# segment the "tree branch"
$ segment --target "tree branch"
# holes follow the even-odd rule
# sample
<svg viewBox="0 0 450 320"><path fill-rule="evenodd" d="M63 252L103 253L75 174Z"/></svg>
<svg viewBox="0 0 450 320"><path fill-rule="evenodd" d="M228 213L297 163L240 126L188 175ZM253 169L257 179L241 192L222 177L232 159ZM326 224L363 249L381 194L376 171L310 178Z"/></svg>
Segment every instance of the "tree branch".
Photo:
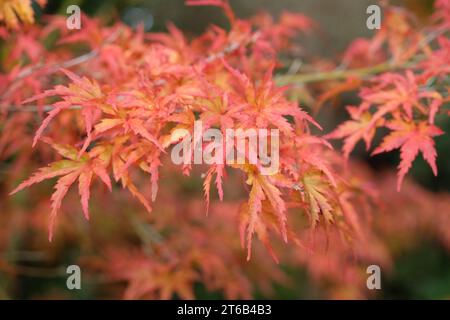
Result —
<svg viewBox="0 0 450 320"><path fill-rule="evenodd" d="M36 105L25 105L21 106L11 105L3 109L9 112L39 112L37 111L47 112L52 110L55 108L51 105L38 106ZM64 110L77 110L81 109L81 105L73 105L67 108L64 108Z"/></svg>
<svg viewBox="0 0 450 320"><path fill-rule="evenodd" d="M340 80L345 79L351 76L361 77L365 77L378 74L383 72L399 70L415 67L422 58L420 55L416 55L415 57L403 64L395 64L386 62L370 67L364 67L366 68L336 70L325 72L298 74L289 74L281 75L276 77L276 82L278 85L299 84L303 84L331 80ZM417 48L422 49L440 36L448 32L448 28L444 27L428 34L419 42Z"/></svg>
<svg viewBox="0 0 450 320"><path fill-rule="evenodd" d="M416 62L408 62L404 64L400 65L396 65L386 62L370 67L361 68L353 69L335 70L324 72L311 73L297 74L292 74L280 75L276 77L276 82L278 85L301 84L324 81L333 80L340 80L345 79L352 76L359 77L366 77L371 75L375 75L383 72L406 69L416 66Z"/></svg>

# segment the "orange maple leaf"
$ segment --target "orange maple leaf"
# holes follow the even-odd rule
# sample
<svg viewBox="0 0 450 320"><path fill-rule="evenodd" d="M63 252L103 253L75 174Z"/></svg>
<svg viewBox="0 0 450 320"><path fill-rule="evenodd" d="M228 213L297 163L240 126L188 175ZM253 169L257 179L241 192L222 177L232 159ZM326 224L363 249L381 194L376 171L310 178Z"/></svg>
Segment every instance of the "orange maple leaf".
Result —
<svg viewBox="0 0 450 320"><path fill-rule="evenodd" d="M7 27L13 29L19 29L19 20L26 24L34 24L34 15L32 7L32 0L0 0L0 22L4 21ZM40 6L44 6L46 4L46 0L39 0L37 1Z"/></svg>
<svg viewBox="0 0 450 320"><path fill-rule="evenodd" d="M78 179L79 181L79 191L83 211L85 218L89 220L88 202L90 195L90 186L95 173L111 191L111 184L109 176L106 170L106 167L110 161L103 156L109 152L101 146L95 148L88 154L78 157L78 150L68 145L54 144L47 139L45 139L58 153L66 159L60 160L52 163L48 166L40 169L10 193L13 194L41 181L60 176L55 186L55 190L51 197L52 207L52 211L50 216L49 233L49 242L53 237L53 231L58 211L61 207L62 201L72 184Z"/></svg>

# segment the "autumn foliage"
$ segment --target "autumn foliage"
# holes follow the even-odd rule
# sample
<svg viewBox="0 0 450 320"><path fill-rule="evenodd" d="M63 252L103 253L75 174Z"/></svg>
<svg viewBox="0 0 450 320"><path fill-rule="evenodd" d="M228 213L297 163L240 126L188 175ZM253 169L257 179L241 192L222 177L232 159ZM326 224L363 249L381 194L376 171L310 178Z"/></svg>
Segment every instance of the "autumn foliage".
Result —
<svg viewBox="0 0 450 320"><path fill-rule="evenodd" d="M291 73L287 61L305 54L296 41L299 36L311 36L320 28L313 20L301 14L283 12L277 20L264 13L245 20L238 17L226 0L188 0L187 6L219 6L229 21L226 29L212 24L203 34L194 37L169 24L165 33L148 33L117 22L111 25L83 15L81 30L67 30L64 16L47 16L35 24L29 0L0 0L0 45L6 53L0 59L0 159L9 170L1 181L2 212L28 211L17 223L11 213L0 225L0 247L7 248L14 223L22 230L41 230L37 235L30 235L37 247L44 247L55 256L64 242L82 243L85 253L81 263L95 273L100 272L114 281L125 282L124 298L195 298L194 285L200 282L211 292L220 292L227 298L251 298L255 291L271 293L273 283L289 284L289 279L277 263L306 268L318 283L323 283L330 297L366 297L364 267L373 262L390 268L392 257L389 240L400 235L412 238L419 229L430 233L450 249L450 197L422 190L406 178L414 160L421 154L435 176L438 172L435 139L445 134L438 121L449 117L450 29L450 0L436 0L434 12L425 26L404 9L385 4L383 26L370 39L356 39L338 61L308 60L307 73ZM172 147L181 141L177 128L194 132L194 120L202 120L204 128L233 129L278 129L280 133L280 168L277 174L263 176L260 164L208 165L174 165L169 157ZM400 156L396 179L389 173L379 176L350 156L361 140L371 156L398 151ZM344 106L349 116L330 132L324 132L316 115L345 93L357 93L357 104ZM186 175L203 188L203 195L185 190ZM14 198L26 198L33 209L15 209ZM54 188L52 194L46 183L40 188L33 185L50 180ZM47 227L50 244L42 238L42 227ZM342 140L342 151L330 144L335 140ZM15 269L2 262L0 267L14 274ZM89 224L85 224L76 213L82 213Z"/></svg>

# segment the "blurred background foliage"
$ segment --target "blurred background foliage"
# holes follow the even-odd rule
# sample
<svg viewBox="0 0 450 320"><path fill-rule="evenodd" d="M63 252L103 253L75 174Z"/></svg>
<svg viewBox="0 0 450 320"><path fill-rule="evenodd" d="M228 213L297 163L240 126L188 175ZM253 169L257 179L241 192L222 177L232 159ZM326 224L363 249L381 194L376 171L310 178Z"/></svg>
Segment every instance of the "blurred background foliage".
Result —
<svg viewBox="0 0 450 320"><path fill-rule="evenodd" d="M303 13L317 21L321 27L316 36L311 37L301 44L311 53L327 57L338 57L353 38L372 35L365 26L367 6L376 2L372 0L276 0L253 0L249 1L231 0L231 4L239 16L246 17L264 9L276 17L283 10ZM98 16L107 21L120 19L132 25L139 21L144 22L147 31L164 31L169 20L189 35L199 33L210 23L226 26L226 21L218 8L209 7L186 7L183 0L111 0L107 1L93 0L49 0L43 12L39 7L35 8L38 15L49 14L66 14L66 8L73 4L79 5L84 13L93 16ZM389 274L383 273L382 289L374 297L394 299L398 298L415 299L450 298L450 254L433 240L425 239L422 244L398 255L392 270ZM103 279L94 278L83 281L83 290L68 291L65 286L66 272L56 265L50 265L48 273L38 274L27 272L14 284L13 297L18 298L32 298L38 296L65 298L88 299L96 298L101 293L98 284ZM435 178L423 159L416 160L410 175L429 190L450 192L450 135L447 134L437 138L437 144L439 176ZM295 279L295 285L288 288L279 286L271 299L324 298L323 294L308 277L305 271L285 267L285 271ZM388 153L371 159L360 144L354 155L364 160L377 170L393 170L398 162L398 152ZM347 116L341 108L323 107L319 117L320 123L324 125L327 132ZM421 18L426 18L430 13L433 0L390 1L405 6L412 10ZM197 193L201 197L200 183L193 178L183 182L186 193ZM220 294L208 293L200 283L195 289L198 297L208 299L221 298ZM0 273L0 299L9 297L5 289L9 287L6 276ZM66 254L67 265L79 254L80 247L68 248ZM450 122L448 118L437 123L445 132L450 132ZM33 257L39 262L39 257L30 252L30 262L22 268L33 270ZM340 104L353 103L355 97L344 97ZM268 298L257 293L255 298Z"/></svg>

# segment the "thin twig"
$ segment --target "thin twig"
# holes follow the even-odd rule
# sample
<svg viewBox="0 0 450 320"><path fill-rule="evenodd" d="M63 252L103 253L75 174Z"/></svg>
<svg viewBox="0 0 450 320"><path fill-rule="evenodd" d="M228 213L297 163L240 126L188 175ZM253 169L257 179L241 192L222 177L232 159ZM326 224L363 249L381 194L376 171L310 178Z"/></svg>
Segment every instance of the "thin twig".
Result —
<svg viewBox="0 0 450 320"><path fill-rule="evenodd" d="M383 72L399 70L415 67L418 61L420 61L422 57L418 55L404 64L396 64L389 62L382 63L375 66L355 69L342 69L339 67L333 71L315 73L295 74L288 74L277 76L276 79L277 84L281 85L296 84L303 84L331 80L340 80L345 79L351 76L364 77L378 74ZM422 49L440 36L449 31L447 27L428 33L418 44L418 49Z"/></svg>
<svg viewBox="0 0 450 320"><path fill-rule="evenodd" d="M100 52L97 49L62 63L51 66L47 74L53 73L57 71L61 68L69 68L87 61L95 57ZM54 107L50 105L46 105L41 107L35 105L23 106L15 106L14 105L6 107L6 111L13 112L34 112L41 111L46 112L51 111ZM232 43L222 51L218 53L210 55L204 60L206 63L210 63L222 58L227 55L232 53L242 46L238 43ZM21 71L17 77L15 81L23 78L44 67L42 64L39 64L23 70ZM258 39L260 33L255 33L246 45L253 43ZM81 109L81 106L74 105L66 109L75 110ZM114 41L115 38L107 40L106 44ZM4 94L6 96L8 92Z"/></svg>
<svg viewBox="0 0 450 320"><path fill-rule="evenodd" d="M28 105L20 106L12 105L6 107L6 111L11 112L39 112L37 111L47 112L53 110L55 107L51 105L38 106L36 105ZM77 110L81 109L81 105L73 105L67 108L64 108L64 110Z"/></svg>
<svg viewBox="0 0 450 320"><path fill-rule="evenodd" d="M301 84L324 81L345 79L351 76L364 77L378 74L384 72L405 69L413 67L417 64L416 63L411 62L401 65L392 65L388 63L384 63L371 67L354 69L340 70L335 70L327 72L310 73L302 74L288 74L276 76L275 80L278 85ZM21 106L15 106L13 105L6 108L7 111L12 112L36 112L40 111L47 112L53 109L54 107L50 105L46 105L41 107L35 105ZM76 110L81 109L80 105L74 105L66 109Z"/></svg>

